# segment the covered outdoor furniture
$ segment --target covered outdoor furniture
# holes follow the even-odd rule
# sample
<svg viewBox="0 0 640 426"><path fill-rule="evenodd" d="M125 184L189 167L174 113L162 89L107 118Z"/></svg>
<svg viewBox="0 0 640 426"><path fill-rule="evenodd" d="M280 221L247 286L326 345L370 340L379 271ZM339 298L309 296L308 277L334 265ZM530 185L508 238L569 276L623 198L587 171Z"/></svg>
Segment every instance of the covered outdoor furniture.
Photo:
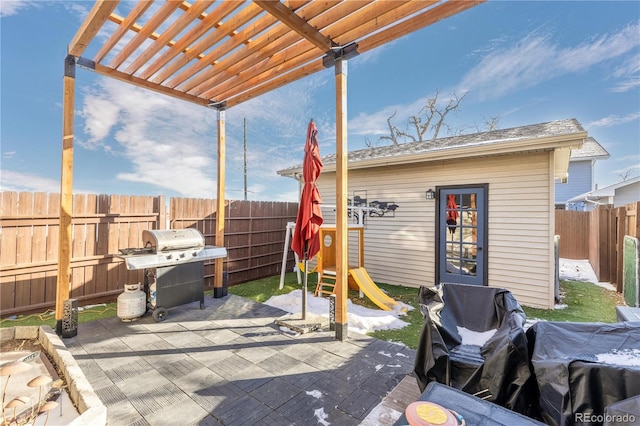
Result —
<svg viewBox="0 0 640 426"><path fill-rule="evenodd" d="M511 426L538 426L544 424L538 421L456 389L436 382L430 382L425 390L419 398L419 401L428 401L439 405L449 410L453 410L463 418L467 425L480 426L496 426L500 425ZM401 426L407 425L406 417L406 413L394 424Z"/></svg>
<svg viewBox="0 0 640 426"><path fill-rule="evenodd" d="M531 360L539 392L539 401L542 418L549 425L565 425L582 424L580 420L585 420L585 416L601 416L599 421L582 423L602 424L602 416L608 407L618 402L640 394L640 322L625 322L609 324L598 323L541 322L535 324L527 330L527 336L531 350Z"/></svg>
<svg viewBox="0 0 640 426"><path fill-rule="evenodd" d="M419 291L420 308L425 319L417 351L414 371L421 391L432 381L448 385L523 414L529 414L529 403L534 383L530 369L526 335L523 327L526 317L524 312L514 296L507 289L455 284L442 284L432 288L422 286Z"/></svg>

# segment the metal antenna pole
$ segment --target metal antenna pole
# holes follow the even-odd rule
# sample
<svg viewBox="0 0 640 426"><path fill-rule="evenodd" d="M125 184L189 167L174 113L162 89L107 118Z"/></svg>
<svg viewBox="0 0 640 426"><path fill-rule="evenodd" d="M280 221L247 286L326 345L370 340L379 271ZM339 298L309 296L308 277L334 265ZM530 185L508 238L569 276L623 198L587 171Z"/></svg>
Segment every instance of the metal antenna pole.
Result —
<svg viewBox="0 0 640 426"><path fill-rule="evenodd" d="M246 126L246 117L244 117L244 199L246 202L247 198L247 147Z"/></svg>

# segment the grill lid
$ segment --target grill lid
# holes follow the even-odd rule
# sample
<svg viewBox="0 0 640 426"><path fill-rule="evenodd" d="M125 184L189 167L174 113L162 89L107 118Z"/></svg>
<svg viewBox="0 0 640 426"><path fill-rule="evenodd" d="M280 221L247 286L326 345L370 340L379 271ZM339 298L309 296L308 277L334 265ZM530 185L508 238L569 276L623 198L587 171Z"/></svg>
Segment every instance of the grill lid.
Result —
<svg viewBox="0 0 640 426"><path fill-rule="evenodd" d="M143 247L147 248L151 248L157 252L162 252L174 250L181 250L191 248L197 248L205 246L204 236L197 230L192 228L184 229L158 230L142 230Z"/></svg>

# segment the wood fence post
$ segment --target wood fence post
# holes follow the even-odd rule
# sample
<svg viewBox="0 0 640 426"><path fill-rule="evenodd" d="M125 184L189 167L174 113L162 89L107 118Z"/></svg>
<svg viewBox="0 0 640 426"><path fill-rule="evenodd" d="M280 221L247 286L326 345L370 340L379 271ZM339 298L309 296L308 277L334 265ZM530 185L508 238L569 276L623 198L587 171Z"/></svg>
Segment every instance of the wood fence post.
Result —
<svg viewBox="0 0 640 426"><path fill-rule="evenodd" d="M625 207L620 207L616 209L617 223L617 242L615 246L616 256L616 262L615 266L616 272L616 287L618 292L622 294L623 288L623 263L624 237L626 233L626 211Z"/></svg>
<svg viewBox="0 0 640 426"><path fill-rule="evenodd" d="M606 250L604 254L606 257L601 261L606 262L608 271L606 281L615 284L616 280L617 280L616 275L616 229L617 227L615 210L607 207L607 231L604 237L606 240Z"/></svg>

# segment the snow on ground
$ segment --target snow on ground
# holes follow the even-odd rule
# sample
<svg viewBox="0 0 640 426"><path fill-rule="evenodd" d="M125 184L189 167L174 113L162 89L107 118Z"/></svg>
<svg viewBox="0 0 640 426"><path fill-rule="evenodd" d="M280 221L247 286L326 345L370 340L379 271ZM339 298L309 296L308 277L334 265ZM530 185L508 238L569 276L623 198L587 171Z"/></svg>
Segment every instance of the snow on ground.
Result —
<svg viewBox="0 0 640 426"><path fill-rule="evenodd" d="M560 261L560 269L559 274L561 280L582 281L589 282L602 287L606 289L616 291L616 288L608 282L599 282L588 260L577 260L561 258Z"/></svg>
<svg viewBox="0 0 640 426"><path fill-rule="evenodd" d="M371 331L380 330L400 329L409 324L399 318L405 314L402 310L413 310L411 306L401 303L395 311L385 311L377 309L371 309L354 304L348 299L347 305L349 330L364 334ZM560 258L560 279L565 280L589 282L607 289L616 291L614 287L608 283L599 282L588 260L575 260ZM294 290L288 294L271 297L265 304L282 309L293 314L301 312L302 308L302 290ZM329 302L327 298L314 296L312 292L307 292L307 312L314 315L319 315L328 318L329 314ZM533 318L528 320L525 329L538 320ZM565 309L567 305L557 304L555 309ZM473 339L479 336L470 336L469 339ZM416 288L416 299L418 290Z"/></svg>
<svg viewBox="0 0 640 426"><path fill-rule="evenodd" d="M370 309L354 304L349 300L347 301L348 323L349 330L363 334L377 330L384 330L399 329L404 327L409 324L398 318L405 314L399 309L392 311L385 311L377 309ZM264 304L282 309L293 314L298 313L302 311L302 290L294 290L287 294L272 297ZM315 297L312 292L307 292L307 313L321 316L329 318L329 302L328 298L320 297ZM408 310L412 310L412 307L403 303L398 303Z"/></svg>

